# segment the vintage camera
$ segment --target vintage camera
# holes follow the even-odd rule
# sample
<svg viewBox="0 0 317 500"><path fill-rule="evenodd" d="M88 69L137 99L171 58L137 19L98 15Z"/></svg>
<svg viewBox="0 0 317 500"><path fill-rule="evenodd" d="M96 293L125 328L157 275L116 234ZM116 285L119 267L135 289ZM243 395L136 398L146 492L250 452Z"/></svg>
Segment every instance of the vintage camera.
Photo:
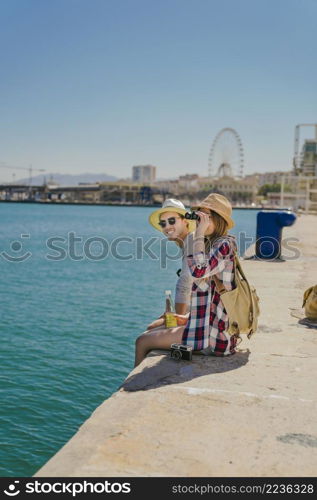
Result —
<svg viewBox="0 0 317 500"><path fill-rule="evenodd" d="M194 212L186 212L185 215L185 219L194 220L200 220L200 218L197 213L193 211Z"/></svg>
<svg viewBox="0 0 317 500"><path fill-rule="evenodd" d="M192 347L180 344L174 343L175 344L171 344L171 357L174 359L179 360L181 359L191 361L192 359Z"/></svg>

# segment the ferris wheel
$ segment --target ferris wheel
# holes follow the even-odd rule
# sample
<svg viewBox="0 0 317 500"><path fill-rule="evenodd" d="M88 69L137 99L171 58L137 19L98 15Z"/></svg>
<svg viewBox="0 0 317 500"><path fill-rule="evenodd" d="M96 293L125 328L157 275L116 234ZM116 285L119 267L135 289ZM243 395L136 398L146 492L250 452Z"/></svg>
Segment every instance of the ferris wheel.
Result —
<svg viewBox="0 0 317 500"><path fill-rule="evenodd" d="M211 177L217 176L218 177L226 176L235 177L243 177L244 159L244 155L242 142L238 133L232 128L223 128L216 136L212 144L209 155L208 164L208 176Z"/></svg>

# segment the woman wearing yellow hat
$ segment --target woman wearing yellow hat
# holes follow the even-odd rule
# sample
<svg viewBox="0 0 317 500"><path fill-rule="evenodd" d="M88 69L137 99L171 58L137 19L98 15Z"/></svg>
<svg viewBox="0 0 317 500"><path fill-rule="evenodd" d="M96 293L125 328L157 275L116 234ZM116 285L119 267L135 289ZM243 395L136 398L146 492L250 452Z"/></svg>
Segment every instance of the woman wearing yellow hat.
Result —
<svg viewBox="0 0 317 500"><path fill-rule="evenodd" d="M187 250L187 262L189 270L193 278L190 306L190 313L186 325L172 328L158 328L145 332L136 339L136 346L135 367L141 362L151 349L170 349L171 343L180 343L191 347L195 351L200 351L204 354L212 354L218 356L225 356L235 353L236 337L227 333L228 323L228 317L212 277L216 275L223 284L224 288L229 291L235 287L234 280L234 255L237 249L235 238L227 233L235 225L231 217L232 208L228 199L219 194L212 193L196 207L192 207L199 217L194 235L192 247Z"/></svg>

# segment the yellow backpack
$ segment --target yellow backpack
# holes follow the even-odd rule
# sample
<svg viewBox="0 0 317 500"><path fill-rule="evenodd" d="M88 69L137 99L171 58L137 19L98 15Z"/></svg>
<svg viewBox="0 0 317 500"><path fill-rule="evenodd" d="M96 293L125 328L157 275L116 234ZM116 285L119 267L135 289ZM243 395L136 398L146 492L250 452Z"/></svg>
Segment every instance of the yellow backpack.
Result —
<svg viewBox="0 0 317 500"><path fill-rule="evenodd" d="M260 313L259 302L259 298L254 287L250 285L240 264L237 254L234 255L234 275L236 288L228 292L224 287L222 282L215 276L212 277L215 282L217 291L220 295L222 301L228 315L229 321L228 333L237 335L244 334L249 338L257 331L258 319Z"/></svg>
<svg viewBox="0 0 317 500"><path fill-rule="evenodd" d="M303 299L303 303L302 307L305 307L305 314L308 319L315 321L317 320L317 285L316 285L307 289L304 293Z"/></svg>

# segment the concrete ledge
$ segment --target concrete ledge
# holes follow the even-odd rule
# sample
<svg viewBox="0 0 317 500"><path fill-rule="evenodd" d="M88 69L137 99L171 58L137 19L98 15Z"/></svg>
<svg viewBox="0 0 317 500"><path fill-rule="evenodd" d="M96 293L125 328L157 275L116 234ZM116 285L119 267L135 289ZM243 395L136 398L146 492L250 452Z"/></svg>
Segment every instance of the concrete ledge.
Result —
<svg viewBox="0 0 317 500"><path fill-rule="evenodd" d="M256 287L261 300L261 315L258 333L249 341L245 338L237 355L227 358L219 358L196 355L192 362L171 360L168 352L154 351L130 374L117 392L96 409L71 440L37 472L34 476L88 476L92 477L103 476L207 476L316 476L317 464L316 382L317 330L301 324L290 313L290 308L301 307L303 291L317 281L317 231L317 217L302 215L295 225L285 230L283 235L297 238L296 249L301 253L297 259L276 262L247 260L242 263L250 280Z"/></svg>

